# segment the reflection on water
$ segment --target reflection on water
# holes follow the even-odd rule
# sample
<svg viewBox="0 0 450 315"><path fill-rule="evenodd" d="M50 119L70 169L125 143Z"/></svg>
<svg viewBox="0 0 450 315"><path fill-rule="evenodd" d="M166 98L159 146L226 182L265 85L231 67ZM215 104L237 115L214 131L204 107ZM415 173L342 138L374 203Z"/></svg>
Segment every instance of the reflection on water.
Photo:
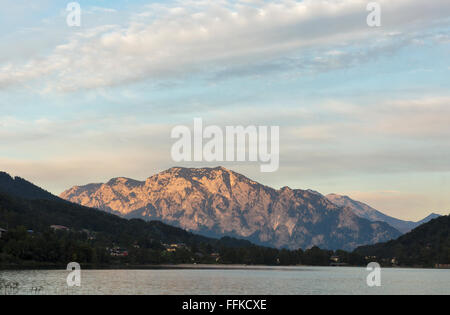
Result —
<svg viewBox="0 0 450 315"><path fill-rule="evenodd" d="M268 268L217 270L196 270L188 269L166 270L88 270L82 271L81 287L68 288L66 282L69 271L48 271L38 270L16 271L0 271L0 295L7 294L74 295L83 294L139 294L210 294L214 295L269 294L450 294L450 270L416 269L400 269L396 268L382 269L382 287L368 287L366 283L368 272L365 268L307 267L279 267Z"/></svg>

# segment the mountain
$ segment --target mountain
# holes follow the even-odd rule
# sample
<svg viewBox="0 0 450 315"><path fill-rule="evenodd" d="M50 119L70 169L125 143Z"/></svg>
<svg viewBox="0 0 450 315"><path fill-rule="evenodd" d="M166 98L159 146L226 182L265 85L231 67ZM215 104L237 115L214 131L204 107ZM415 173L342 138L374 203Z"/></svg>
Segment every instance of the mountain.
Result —
<svg viewBox="0 0 450 315"><path fill-rule="evenodd" d="M356 215L348 208L337 206L321 195L315 192L285 187L279 190L262 185L242 175L221 167L213 168L185 168L175 167L150 177L145 181L138 181L127 178L115 178L104 184L94 184L74 187L62 193L60 197L69 201L120 215L127 218L143 218L149 220L159 220L203 235L216 237L231 236L246 239L258 244L283 248L307 248L314 246L330 249L353 249L360 245L381 242L398 237L401 233L384 222L371 222Z"/></svg>
<svg viewBox="0 0 450 315"><path fill-rule="evenodd" d="M4 172L0 172L0 193L2 193L22 198L31 200L35 199L52 200L60 200L60 197L55 196L50 193L31 183L26 180L19 177L12 177L8 174Z"/></svg>
<svg viewBox="0 0 450 315"><path fill-rule="evenodd" d="M428 216L422 220L417 222L400 220L390 216L386 215L379 211L366 204L359 201L354 200L347 196L340 195L334 194L330 194L326 196L330 201L339 206L343 207L347 207L353 211L359 217L367 219L373 222L378 221L386 222L387 223L401 232L406 233L410 231L420 225L429 221L435 218L440 216L433 213Z"/></svg>
<svg viewBox="0 0 450 315"><path fill-rule="evenodd" d="M437 264L450 264L450 216L439 216L433 219L428 222L421 225L404 235L395 240L384 243L360 247L355 250L356 254L368 256L375 256L378 261L383 261L391 262L394 258L399 265L412 266L434 267Z"/></svg>
<svg viewBox="0 0 450 315"><path fill-rule="evenodd" d="M0 236L0 270L5 267L36 266L65 266L68 262L73 261L94 266L163 264L182 263L216 263L219 258L221 263L258 264L276 264L280 258L283 264L298 264L300 257L297 252L279 253L276 249L257 246L248 241L227 237L216 239L194 234L158 221L147 222L140 219L127 219L95 209L82 206L66 201L55 196L51 198L24 198L0 192L0 228L8 230ZM116 251L128 251L123 257L117 257L109 252L112 248ZM17 187L15 182L11 181L11 192ZM52 226L63 226L58 232ZM38 197L50 197L45 194ZM26 183L27 188L33 188ZM173 250L168 251L168 246Z"/></svg>

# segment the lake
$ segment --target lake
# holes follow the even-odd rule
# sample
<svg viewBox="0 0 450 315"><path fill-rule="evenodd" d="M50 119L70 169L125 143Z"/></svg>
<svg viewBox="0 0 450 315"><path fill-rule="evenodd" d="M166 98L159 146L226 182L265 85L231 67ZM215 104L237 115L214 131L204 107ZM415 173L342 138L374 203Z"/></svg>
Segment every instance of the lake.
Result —
<svg viewBox="0 0 450 315"><path fill-rule="evenodd" d="M366 283L366 279L369 272L365 268L349 267L246 267L242 266L223 269L163 269L141 270L81 270L81 287L68 288L66 282L69 271L34 270L14 271L0 271L0 282L1 294L35 294L39 295L54 294L74 295L93 294L105 295L130 294L144 295L151 294L163 295L177 294L184 295L188 294L225 295L240 295L250 294L261 295L284 294L377 294L450 294L450 270L436 269L413 269L387 268L381 270L381 287L369 287ZM8 283L16 282L18 287L4 286Z"/></svg>

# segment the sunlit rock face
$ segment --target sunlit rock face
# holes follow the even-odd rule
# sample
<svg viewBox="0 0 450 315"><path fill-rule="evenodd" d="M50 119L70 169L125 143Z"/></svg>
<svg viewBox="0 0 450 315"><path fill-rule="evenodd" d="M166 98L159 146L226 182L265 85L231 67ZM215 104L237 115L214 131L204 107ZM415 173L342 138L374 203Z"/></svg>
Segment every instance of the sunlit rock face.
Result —
<svg viewBox="0 0 450 315"><path fill-rule="evenodd" d="M155 175L142 182L126 178L115 178L104 184L92 184L72 188L61 194L62 198L82 205L97 208L129 218L142 218L148 220L159 220L198 233L210 236L233 236L250 240L256 243L280 248L303 249L316 245L322 248L335 249L352 249L360 245L376 243L398 237L401 233L383 222L372 222L358 217L350 209L337 206L317 192L306 190L294 190L287 187L277 190L260 184L242 175L221 167L192 169L175 167Z"/></svg>

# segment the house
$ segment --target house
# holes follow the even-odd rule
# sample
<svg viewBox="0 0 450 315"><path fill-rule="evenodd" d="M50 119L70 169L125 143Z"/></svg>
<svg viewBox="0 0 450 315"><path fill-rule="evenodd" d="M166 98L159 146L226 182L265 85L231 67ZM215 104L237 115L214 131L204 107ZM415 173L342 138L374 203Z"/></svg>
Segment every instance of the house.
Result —
<svg viewBox="0 0 450 315"><path fill-rule="evenodd" d="M218 253L213 253L210 255L214 260L215 258L215 260L217 263L220 259L220 254Z"/></svg>
<svg viewBox="0 0 450 315"><path fill-rule="evenodd" d="M173 244L167 245L166 243L166 251L169 252L174 252L178 250L179 249L185 249L187 248L185 244L183 243L179 243L177 244Z"/></svg>
<svg viewBox="0 0 450 315"><path fill-rule="evenodd" d="M60 225L52 225L49 227L55 231L69 231L70 229L68 227Z"/></svg>
<svg viewBox="0 0 450 315"><path fill-rule="evenodd" d="M170 247L173 248L186 248L186 245L183 243L174 243L176 244L171 244Z"/></svg>
<svg viewBox="0 0 450 315"><path fill-rule="evenodd" d="M340 257L336 255L330 257L330 266L346 266L349 264L342 262Z"/></svg>
<svg viewBox="0 0 450 315"><path fill-rule="evenodd" d="M114 257L127 257L128 255L128 251L125 249L119 247L115 247L110 249L109 248L110 255Z"/></svg>
<svg viewBox="0 0 450 315"><path fill-rule="evenodd" d="M435 268L444 269L450 269L450 264L435 264Z"/></svg>
<svg viewBox="0 0 450 315"><path fill-rule="evenodd" d="M365 256L365 260L368 261L372 260L370 261L376 261L377 259L377 257L375 256Z"/></svg>
<svg viewBox="0 0 450 315"><path fill-rule="evenodd" d="M2 238L2 235L6 234L7 230L0 228L0 238Z"/></svg>
<svg viewBox="0 0 450 315"><path fill-rule="evenodd" d="M335 263L339 263L340 261L340 260L339 256L331 256L330 259L331 262Z"/></svg>

